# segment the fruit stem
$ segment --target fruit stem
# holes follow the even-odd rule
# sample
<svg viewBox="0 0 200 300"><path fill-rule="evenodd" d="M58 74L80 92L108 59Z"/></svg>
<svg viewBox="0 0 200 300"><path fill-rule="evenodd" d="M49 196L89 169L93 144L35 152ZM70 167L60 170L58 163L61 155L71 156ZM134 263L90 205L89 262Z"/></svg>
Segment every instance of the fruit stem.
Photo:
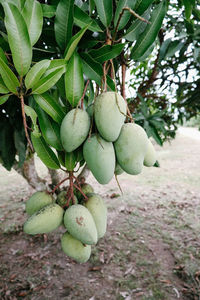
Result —
<svg viewBox="0 0 200 300"><path fill-rule="evenodd" d="M84 99L87 89L88 85L90 81L89 79L88 79L84 88L84 90L81 98L78 105L80 104L81 108L82 109L83 109Z"/></svg>
<svg viewBox="0 0 200 300"><path fill-rule="evenodd" d="M51 192L47 192L50 194L54 194L54 193L59 186L67 180L70 178L68 177L65 178L57 184Z"/></svg>
<svg viewBox="0 0 200 300"><path fill-rule="evenodd" d="M77 190L78 189L85 199L85 201L88 201L88 197L82 192L81 188L79 188L75 183L74 186Z"/></svg>

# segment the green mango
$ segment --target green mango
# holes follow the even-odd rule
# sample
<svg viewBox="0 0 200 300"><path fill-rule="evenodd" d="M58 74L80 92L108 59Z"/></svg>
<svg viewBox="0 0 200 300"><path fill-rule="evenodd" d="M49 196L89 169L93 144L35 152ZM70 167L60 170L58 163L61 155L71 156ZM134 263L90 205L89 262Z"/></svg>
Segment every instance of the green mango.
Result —
<svg viewBox="0 0 200 300"><path fill-rule="evenodd" d="M31 216L28 219L24 224L23 228L25 233L30 234L32 235L37 234L47 233L52 231L59 227L62 223L64 210L57 204L53 203L44 207L40 210L35 213Z"/></svg>
<svg viewBox="0 0 200 300"><path fill-rule="evenodd" d="M129 174L136 175L140 173L141 173L143 166L144 158L146 154L148 146L148 138L146 133L142 127L134 123L127 123L122 126L122 129L119 136L119 137L115 143L114 144L117 160L120 166L123 170Z"/></svg>
<svg viewBox="0 0 200 300"><path fill-rule="evenodd" d="M91 119L94 115L94 103L93 103L89 105L86 110L90 117Z"/></svg>
<svg viewBox="0 0 200 300"><path fill-rule="evenodd" d="M90 258L91 252L91 246L89 245L83 245L80 241L76 239L68 233L66 231L61 238L61 246L64 253L76 261L80 263L85 263Z"/></svg>
<svg viewBox="0 0 200 300"><path fill-rule="evenodd" d="M89 168L96 179L100 184L107 184L112 178L114 174L115 166L115 155L114 148L112 143L106 141L98 135L92 135L91 137L87 139L83 146L83 155L86 162Z"/></svg>
<svg viewBox="0 0 200 300"><path fill-rule="evenodd" d="M60 131L61 141L64 148L67 152L71 152L80 146L84 141L86 139L89 132L90 126L90 118L87 112L81 109L72 109L71 111L67 113L62 122Z"/></svg>
<svg viewBox="0 0 200 300"><path fill-rule="evenodd" d="M88 200L85 204L86 207L90 212L94 220L97 230L98 235L98 239L102 238L105 235L107 226L107 209L105 205L104 200L97 194L91 194L91 195L88 199Z"/></svg>
<svg viewBox="0 0 200 300"><path fill-rule="evenodd" d="M81 185L81 189L83 193L87 196L87 194L93 193L94 191L93 187L89 184L87 183L85 183ZM83 196L81 192L79 191L77 191L77 196L80 200L83 199Z"/></svg>
<svg viewBox="0 0 200 300"><path fill-rule="evenodd" d="M123 125L126 117L127 107L126 103L122 96L118 94L115 92L105 92L103 93L97 97L94 103L94 110L95 122L98 130L102 137L107 141L113 142L117 139L120 133L122 125Z"/></svg>
<svg viewBox="0 0 200 300"><path fill-rule="evenodd" d="M59 205L62 207L66 204L67 200L66 195L67 197L67 191L64 190L60 192L57 197L56 201L58 204ZM78 204L78 200L76 196L74 195L75 204ZM69 205L72 205L73 203L72 199L71 198Z"/></svg>
<svg viewBox="0 0 200 300"><path fill-rule="evenodd" d="M26 201L25 206L26 213L31 216L32 215L39 210L47 205L51 204L53 201L53 199L51 195L44 191L40 191L36 192Z"/></svg>
<svg viewBox="0 0 200 300"><path fill-rule="evenodd" d="M115 171L115 175L121 175L124 171L116 161Z"/></svg>
<svg viewBox="0 0 200 300"><path fill-rule="evenodd" d="M92 244L96 244L97 242L97 230L92 216L86 207L82 206L84 205L76 204L78 205L73 205L68 208L65 213L64 218L64 222L65 226L70 234L75 238L82 242L82 243L90 245Z"/></svg>
<svg viewBox="0 0 200 300"><path fill-rule="evenodd" d="M156 152L152 143L149 138L148 142L148 146L147 151L144 158L144 164L146 167L150 167L154 165L156 161Z"/></svg>

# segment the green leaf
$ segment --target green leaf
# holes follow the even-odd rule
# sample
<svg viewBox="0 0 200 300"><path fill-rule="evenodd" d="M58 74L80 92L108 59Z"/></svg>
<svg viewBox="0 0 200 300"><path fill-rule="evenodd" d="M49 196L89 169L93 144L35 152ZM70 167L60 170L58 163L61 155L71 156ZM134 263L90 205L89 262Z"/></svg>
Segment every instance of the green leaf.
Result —
<svg viewBox="0 0 200 300"><path fill-rule="evenodd" d="M81 53L81 56L83 64L83 69L84 73L89 79L94 80L97 84L101 86L103 74L103 70L101 65L92 58L89 54L85 53ZM108 87L112 90L115 90L115 86L113 81L112 80L108 75L107 78L107 83Z"/></svg>
<svg viewBox="0 0 200 300"><path fill-rule="evenodd" d="M10 68L7 65L0 57L0 73L5 84L9 91L13 92L11 93L17 94L17 89L20 85L20 84L17 78Z"/></svg>
<svg viewBox="0 0 200 300"><path fill-rule="evenodd" d="M26 140L24 132L24 129L19 130L15 129L14 132L14 141L15 147L17 151L17 153L19 157L19 164L18 162L19 167L22 167L24 162L26 158Z"/></svg>
<svg viewBox="0 0 200 300"><path fill-rule="evenodd" d="M27 89L29 89L33 87L33 86L37 84L37 83L41 77L45 72L49 66L51 61L49 60L42 60L38 62L30 69L25 78L25 84Z"/></svg>
<svg viewBox="0 0 200 300"><path fill-rule="evenodd" d="M137 14L142 15L147 9L151 4L151 3L155 1L153 0L138 0L135 6L135 10Z"/></svg>
<svg viewBox="0 0 200 300"><path fill-rule="evenodd" d="M4 82L0 76L0 94L5 94L9 93L9 91L5 85Z"/></svg>
<svg viewBox="0 0 200 300"><path fill-rule="evenodd" d="M10 95L4 95L0 96L0 105L4 104L8 99Z"/></svg>
<svg viewBox="0 0 200 300"><path fill-rule="evenodd" d="M145 61L150 55L153 51L155 46L155 43L153 43L146 51L140 58L136 59L136 61Z"/></svg>
<svg viewBox="0 0 200 300"><path fill-rule="evenodd" d="M47 93L43 93L45 94L38 95L34 95L34 98L37 103L47 114L51 116L53 120L60 124L65 116L65 114L62 107Z"/></svg>
<svg viewBox="0 0 200 300"><path fill-rule="evenodd" d="M94 20L86 13L80 8L76 5L74 5L74 23L78 26L82 28L88 25L88 24L92 24L87 28L90 30L96 32L102 32L101 28L99 26L96 22L95 20Z"/></svg>
<svg viewBox="0 0 200 300"><path fill-rule="evenodd" d="M55 85L57 81L61 78L62 74L65 72L65 68L61 67L48 74L47 76L43 77L34 85L32 89L32 93L37 94L42 94L48 90Z"/></svg>
<svg viewBox="0 0 200 300"><path fill-rule="evenodd" d="M191 16L193 7L193 4L191 0L182 0L183 2L183 4L185 8L185 16L187 20L189 20Z"/></svg>
<svg viewBox="0 0 200 300"><path fill-rule="evenodd" d="M77 159L76 161L77 156L75 152L66 152L65 155L65 166L68 171L73 171L76 165Z"/></svg>
<svg viewBox="0 0 200 300"><path fill-rule="evenodd" d="M87 25L87 26L83 28L76 34L71 38L65 51L64 57L65 55L65 60L69 60L76 48L80 40L87 29L88 29L89 25Z"/></svg>
<svg viewBox="0 0 200 300"><path fill-rule="evenodd" d="M146 23L138 19L136 20L135 20L127 30L125 35L123 36L126 40L131 41L137 40L141 34L144 30L147 25ZM147 20L149 19L149 10L146 10L142 17Z"/></svg>
<svg viewBox="0 0 200 300"><path fill-rule="evenodd" d="M43 16L47 18L51 18L55 16L56 12L56 6L44 4L41 4L43 13Z"/></svg>
<svg viewBox="0 0 200 300"><path fill-rule="evenodd" d="M147 122L145 120L144 125L144 127L147 133L148 137L151 137L152 136L157 143L161 146L163 145L163 142L156 129L154 128L156 127L154 127Z"/></svg>
<svg viewBox="0 0 200 300"><path fill-rule="evenodd" d="M96 5L97 11L101 21L105 27L108 27L110 24L112 19L113 11L113 7L112 0L94 0L94 1Z"/></svg>
<svg viewBox="0 0 200 300"><path fill-rule="evenodd" d="M115 45L112 45L114 46L108 45L102 46L101 48L97 49L96 49L89 51L89 55L98 62L101 63L110 59L112 59L118 56L121 52L125 45L123 44L119 44Z"/></svg>
<svg viewBox="0 0 200 300"><path fill-rule="evenodd" d="M18 9L15 5L7 3L4 2L3 5L5 13L5 24L8 35L8 39L12 54L14 64L17 71L21 76L25 75L27 73L31 63L32 59L32 49L27 27L23 17Z"/></svg>
<svg viewBox="0 0 200 300"><path fill-rule="evenodd" d="M60 165L58 159L55 154L47 144L42 136L38 138L36 137L31 133L31 138L33 145L34 148L38 156L47 167L51 169L59 169L60 167Z"/></svg>
<svg viewBox="0 0 200 300"><path fill-rule="evenodd" d="M37 105L35 107L36 112L37 112L40 128L43 136L46 142L51 146L58 150L63 150L63 147L61 143L60 136L60 127L56 122L51 119L50 118L47 113L46 114L42 108Z"/></svg>
<svg viewBox="0 0 200 300"><path fill-rule="evenodd" d="M40 36L42 31L43 21L43 14L41 5L38 1L34 0L26 0L22 13L23 16L27 25L28 30L31 43L32 46L37 42Z"/></svg>
<svg viewBox="0 0 200 300"><path fill-rule="evenodd" d="M81 60L79 56L75 51L73 55L70 59L68 63L67 68L65 75L65 87L66 97L67 99L70 103L72 107L76 107L82 95L84 87L84 80L83 75L82 64Z"/></svg>
<svg viewBox="0 0 200 300"><path fill-rule="evenodd" d="M45 76L49 75L49 74L58 69L62 67L63 67L66 72L66 60L64 59L55 59L53 60L52 61L51 59L50 64L48 68L44 75Z"/></svg>
<svg viewBox="0 0 200 300"><path fill-rule="evenodd" d="M37 124L37 115L34 109L31 107L27 105L24 105L24 110L26 115L30 117L32 122L33 128L33 135L37 137L39 137L41 135L39 129L38 125Z"/></svg>
<svg viewBox="0 0 200 300"><path fill-rule="evenodd" d="M74 0L67 0L69 1L64 0L60 0L56 10L55 25L55 35L56 41L59 46L61 49L65 49L66 46L70 40L72 35L73 20L74 8Z"/></svg>
<svg viewBox="0 0 200 300"><path fill-rule="evenodd" d="M121 12L124 7L128 7L132 9L134 9L136 2L136 0L119 0L116 10L115 14L114 23L115 28L116 26ZM119 23L118 30L120 30L124 28L128 22L131 16L130 12L128 11L124 11L124 12Z"/></svg>
<svg viewBox="0 0 200 300"><path fill-rule="evenodd" d="M0 57L7 65L8 63L8 61L6 56L2 48L0 48Z"/></svg>
<svg viewBox="0 0 200 300"><path fill-rule="evenodd" d="M147 25L144 31L138 39L136 43L131 52L131 53L130 57L135 60L140 58L154 42L161 27L166 11L166 4L165 0L164 0L155 8L150 19L151 23Z"/></svg>

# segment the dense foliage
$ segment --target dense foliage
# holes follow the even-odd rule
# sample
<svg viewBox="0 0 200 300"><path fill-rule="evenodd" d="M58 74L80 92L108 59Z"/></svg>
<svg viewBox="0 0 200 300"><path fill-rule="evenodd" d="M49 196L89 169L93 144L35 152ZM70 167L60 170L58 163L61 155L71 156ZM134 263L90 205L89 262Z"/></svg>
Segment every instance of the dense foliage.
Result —
<svg viewBox="0 0 200 300"><path fill-rule="evenodd" d="M85 1L77 0L50 0L46 1L26 0L0 0L0 11L0 117L0 158L3 165L9 170L17 160L21 167L30 150L27 151L27 137L31 135L35 150L46 165L51 168L59 168L63 161L62 147L59 137L59 130L61 122L66 113L79 105L86 109L91 104L98 93L106 89L121 92L122 96L127 98L130 110L136 122L143 126L149 136L152 136L161 145L166 138L174 135L177 122L185 116L189 118L199 113L199 103L198 99L199 87L199 18L198 5L193 1L185 0L172 3L168 1L138 0L121 0L117 1L105 0L89 0ZM195 70L196 81L192 80L190 69ZM127 92L126 87L131 87L134 91L131 96ZM80 154L76 153L76 160L84 162ZM143 19L138 19L138 15L149 21L148 25ZM52 151L52 147L56 150L56 154ZM173 37L168 37L171 31ZM128 82L125 86L125 77Z"/></svg>

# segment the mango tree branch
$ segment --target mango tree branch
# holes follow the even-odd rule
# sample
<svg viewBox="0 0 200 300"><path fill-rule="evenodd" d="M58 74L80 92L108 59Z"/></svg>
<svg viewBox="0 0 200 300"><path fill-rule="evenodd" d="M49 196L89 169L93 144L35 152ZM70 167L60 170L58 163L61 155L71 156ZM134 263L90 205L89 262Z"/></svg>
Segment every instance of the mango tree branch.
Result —
<svg viewBox="0 0 200 300"><path fill-rule="evenodd" d="M24 99L23 95L20 95L21 107L23 122L25 133L28 143L32 152L34 152L34 150L30 139L29 136L27 128L28 128L26 120L26 117L24 107Z"/></svg>
<svg viewBox="0 0 200 300"><path fill-rule="evenodd" d="M115 28L114 34L113 37L113 41L115 41L117 33L118 28L122 17L124 13L126 10L130 12L133 16L142 21L148 24L150 24L150 22L139 15L134 11L130 8L128 7L124 7L121 12L118 19L117 24Z"/></svg>

